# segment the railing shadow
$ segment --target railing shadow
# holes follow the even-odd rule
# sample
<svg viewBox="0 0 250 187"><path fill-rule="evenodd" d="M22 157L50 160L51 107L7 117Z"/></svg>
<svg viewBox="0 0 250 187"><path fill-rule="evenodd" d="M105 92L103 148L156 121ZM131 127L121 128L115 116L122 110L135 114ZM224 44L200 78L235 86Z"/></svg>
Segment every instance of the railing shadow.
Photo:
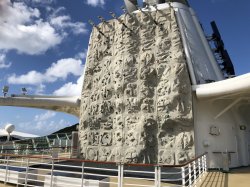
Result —
<svg viewBox="0 0 250 187"><path fill-rule="evenodd" d="M207 172L207 174L201 179L203 180L199 182L197 186L200 187L228 187L228 173L224 173L220 171L216 170L215 171L211 171Z"/></svg>

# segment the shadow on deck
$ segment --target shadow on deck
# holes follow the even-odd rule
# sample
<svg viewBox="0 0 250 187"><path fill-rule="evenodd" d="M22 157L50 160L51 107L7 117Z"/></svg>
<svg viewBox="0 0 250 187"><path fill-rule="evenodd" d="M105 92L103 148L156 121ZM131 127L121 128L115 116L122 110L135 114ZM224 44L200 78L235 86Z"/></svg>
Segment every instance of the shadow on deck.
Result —
<svg viewBox="0 0 250 187"><path fill-rule="evenodd" d="M200 187L249 187L250 185L249 181L250 177L250 166L248 167L243 167L239 168L231 169L229 173L224 173L220 171L216 170L209 171L202 179L202 181L198 182L197 186Z"/></svg>

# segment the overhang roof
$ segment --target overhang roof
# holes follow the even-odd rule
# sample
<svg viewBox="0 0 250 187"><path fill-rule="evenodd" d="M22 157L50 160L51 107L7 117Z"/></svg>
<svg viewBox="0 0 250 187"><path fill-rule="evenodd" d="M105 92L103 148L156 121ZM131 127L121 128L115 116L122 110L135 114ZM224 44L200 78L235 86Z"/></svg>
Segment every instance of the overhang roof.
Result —
<svg viewBox="0 0 250 187"><path fill-rule="evenodd" d="M246 74L224 80L206 84L198 85L196 85L192 87L195 92L198 99L218 99L222 97L226 97L231 99L235 99L247 97L250 97L250 72Z"/></svg>
<svg viewBox="0 0 250 187"><path fill-rule="evenodd" d="M11 137L14 137L19 139L34 138L39 137L38 135L30 134L17 131L13 131L11 134ZM4 136L8 136L8 134L4 129L0 129L0 137Z"/></svg>

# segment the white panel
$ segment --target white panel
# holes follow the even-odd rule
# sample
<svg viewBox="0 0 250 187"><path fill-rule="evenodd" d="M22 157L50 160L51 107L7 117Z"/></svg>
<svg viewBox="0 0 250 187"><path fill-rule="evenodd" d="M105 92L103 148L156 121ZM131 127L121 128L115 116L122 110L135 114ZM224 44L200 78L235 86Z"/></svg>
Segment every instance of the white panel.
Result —
<svg viewBox="0 0 250 187"><path fill-rule="evenodd" d="M222 80L223 78L218 65L214 58L211 50L209 47L208 43L205 38L204 33L200 31L202 31L201 26L197 24L197 19L195 15L193 13L192 9L182 4L178 3L173 3L173 7L180 13L175 14L179 17L180 23L179 22L180 31L185 33L181 35L185 37L186 43L184 43L184 46L188 48L189 52L189 56L191 57L192 64L197 83L198 84L206 83L206 82L211 80L215 81Z"/></svg>

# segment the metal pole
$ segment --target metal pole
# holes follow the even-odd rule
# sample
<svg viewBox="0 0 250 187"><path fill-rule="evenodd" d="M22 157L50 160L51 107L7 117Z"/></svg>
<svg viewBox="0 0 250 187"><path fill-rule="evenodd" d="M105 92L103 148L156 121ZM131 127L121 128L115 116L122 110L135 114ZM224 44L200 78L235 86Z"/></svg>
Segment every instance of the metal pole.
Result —
<svg viewBox="0 0 250 187"><path fill-rule="evenodd" d="M52 163L51 172L51 176L50 187L53 187L53 178L54 164L54 159L52 159Z"/></svg>
<svg viewBox="0 0 250 187"><path fill-rule="evenodd" d="M22 157L21 164L22 167L23 165L24 159L23 161L24 157Z"/></svg>
<svg viewBox="0 0 250 187"><path fill-rule="evenodd" d="M27 158L26 168L25 179L25 187L27 186L28 175L29 167L29 158Z"/></svg>
<svg viewBox="0 0 250 187"><path fill-rule="evenodd" d="M193 162L194 178L195 185L196 183L197 176L195 175L197 175L196 170L196 161Z"/></svg>
<svg viewBox="0 0 250 187"><path fill-rule="evenodd" d="M158 187L161 187L161 168L162 167L158 166Z"/></svg>
<svg viewBox="0 0 250 187"><path fill-rule="evenodd" d="M208 170L207 165L207 155L204 155L205 167L205 172L209 171Z"/></svg>
<svg viewBox="0 0 250 187"><path fill-rule="evenodd" d="M205 167L204 156L202 156L202 175L203 175L205 171Z"/></svg>
<svg viewBox="0 0 250 187"><path fill-rule="evenodd" d="M161 181L161 170L160 166L155 166L155 187L160 187Z"/></svg>
<svg viewBox="0 0 250 187"><path fill-rule="evenodd" d="M155 166L155 187L158 187L158 168L157 167L159 166Z"/></svg>
<svg viewBox="0 0 250 187"><path fill-rule="evenodd" d="M6 156L5 159L6 160L7 159L6 165L6 169L5 178L4 184L6 184L7 180L8 171L9 157L10 156Z"/></svg>
<svg viewBox="0 0 250 187"><path fill-rule="evenodd" d="M198 165L199 177L198 175L200 181L201 179L201 159L199 157L198 161Z"/></svg>
<svg viewBox="0 0 250 187"><path fill-rule="evenodd" d="M44 150L42 153L42 164L44 161Z"/></svg>
<svg viewBox="0 0 250 187"><path fill-rule="evenodd" d="M182 186L185 186L186 181L185 180L185 167L181 167L182 181Z"/></svg>
<svg viewBox="0 0 250 187"><path fill-rule="evenodd" d="M189 186L193 185L192 184L192 173L190 172L192 172L191 168L191 164L189 162L188 166L189 178Z"/></svg>
<svg viewBox="0 0 250 187"><path fill-rule="evenodd" d="M121 181L121 187L123 187L123 183L124 171L124 166L121 162L121 172L120 176L121 178L120 183Z"/></svg>
<svg viewBox="0 0 250 187"><path fill-rule="evenodd" d="M119 162L118 167L118 187L122 187L121 184L121 164Z"/></svg>
<svg viewBox="0 0 250 187"><path fill-rule="evenodd" d="M84 187L84 162L82 162L82 170L81 183L81 187Z"/></svg>
<svg viewBox="0 0 250 187"><path fill-rule="evenodd" d="M26 152L25 150L26 155L28 155L28 151L29 145L26 146Z"/></svg>

